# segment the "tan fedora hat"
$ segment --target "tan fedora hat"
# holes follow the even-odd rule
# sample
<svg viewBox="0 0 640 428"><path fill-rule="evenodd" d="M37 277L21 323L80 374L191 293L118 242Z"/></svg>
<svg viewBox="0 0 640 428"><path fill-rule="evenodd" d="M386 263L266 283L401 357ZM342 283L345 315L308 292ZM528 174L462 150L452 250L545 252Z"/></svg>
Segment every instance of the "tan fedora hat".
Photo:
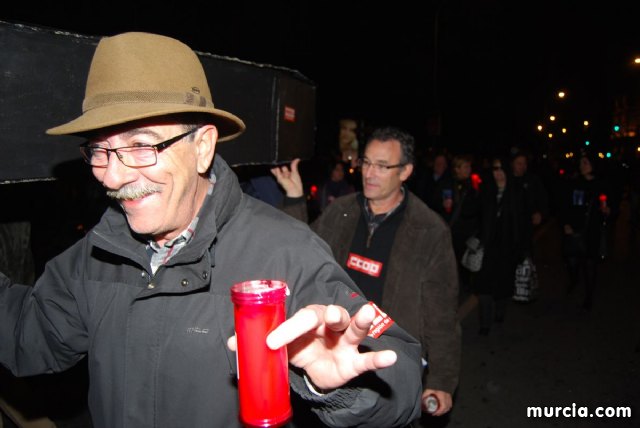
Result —
<svg viewBox="0 0 640 428"><path fill-rule="evenodd" d="M79 134L141 119L176 113L185 113L189 112L210 114L219 134L219 142L235 138L245 130L245 125L241 119L231 113L215 108L202 64L194 51L180 41L164 36L149 33L129 32L101 39L94 54L87 80L81 116L67 123L47 130L47 134L56 135Z"/></svg>

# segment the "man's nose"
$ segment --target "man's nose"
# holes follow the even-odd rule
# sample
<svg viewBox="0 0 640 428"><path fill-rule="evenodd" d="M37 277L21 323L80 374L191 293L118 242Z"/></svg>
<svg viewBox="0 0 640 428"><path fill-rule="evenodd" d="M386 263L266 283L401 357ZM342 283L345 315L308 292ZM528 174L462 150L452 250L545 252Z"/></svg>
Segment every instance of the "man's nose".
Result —
<svg viewBox="0 0 640 428"><path fill-rule="evenodd" d="M124 185L134 181L138 174L137 169L126 166L119 158L117 153L111 151L106 168L98 168L103 170L102 180L100 180L105 187L111 189L119 189Z"/></svg>

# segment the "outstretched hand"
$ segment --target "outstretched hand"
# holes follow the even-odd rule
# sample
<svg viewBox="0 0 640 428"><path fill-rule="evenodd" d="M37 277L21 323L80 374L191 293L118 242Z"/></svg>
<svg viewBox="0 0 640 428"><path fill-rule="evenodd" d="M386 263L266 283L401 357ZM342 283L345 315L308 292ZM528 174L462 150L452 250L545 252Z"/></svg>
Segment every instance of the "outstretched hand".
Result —
<svg viewBox="0 0 640 428"><path fill-rule="evenodd" d="M303 196L304 192L302 180L298 170L300 159L298 158L292 160L290 169L285 165L278 167L271 168L271 172L275 177L277 181L285 191L287 197L296 198Z"/></svg>
<svg viewBox="0 0 640 428"><path fill-rule="evenodd" d="M364 372L388 367L396 363L397 357L395 351L388 350L360 353L358 347L368 333L375 315L374 308L365 304L352 319L344 308L334 305L310 305L302 309L271 332L267 338L267 344L272 350L287 345L289 361L292 365L303 369L311 382L320 389L333 389L341 386ZM228 345L231 350L235 350L235 336L229 340Z"/></svg>

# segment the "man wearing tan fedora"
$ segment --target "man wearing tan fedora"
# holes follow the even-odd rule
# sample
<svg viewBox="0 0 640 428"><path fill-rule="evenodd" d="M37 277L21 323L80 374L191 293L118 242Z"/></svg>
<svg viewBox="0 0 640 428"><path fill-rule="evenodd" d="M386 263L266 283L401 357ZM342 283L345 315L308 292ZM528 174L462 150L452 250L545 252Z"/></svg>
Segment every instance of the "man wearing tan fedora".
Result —
<svg viewBox="0 0 640 428"><path fill-rule="evenodd" d="M89 406L94 428L143 427L239 427L233 311L229 289L235 283L257 279L280 279L288 284L286 302L287 320L270 333L267 343L273 349L288 346L290 388L295 392L292 426L349 426L392 427L405 425L420 413L420 344L389 318L368 303L350 278L334 260L327 245L303 223L243 193L234 173L221 157L215 155L216 143L237 137L246 127L238 117L214 106L206 77L197 55L185 44L167 37L145 33L126 33L101 39L96 49L88 76L81 116L46 133L78 136L86 139L79 150L114 203L86 236L50 262L33 288L16 284L0 272L0 362L18 377L63 371L87 357L90 377Z"/></svg>

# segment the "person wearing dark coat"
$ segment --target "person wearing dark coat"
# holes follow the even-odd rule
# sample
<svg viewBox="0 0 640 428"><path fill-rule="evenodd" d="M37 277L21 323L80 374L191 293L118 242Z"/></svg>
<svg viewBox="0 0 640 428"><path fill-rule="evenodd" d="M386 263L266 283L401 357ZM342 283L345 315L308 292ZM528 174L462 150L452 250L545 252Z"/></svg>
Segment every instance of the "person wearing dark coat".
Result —
<svg viewBox="0 0 640 428"><path fill-rule="evenodd" d="M539 176L528 169L528 158L526 154L522 152L518 152L512 157L511 164L512 182L523 194L526 213L530 220L526 223L523 232L522 239L527 245L527 251L530 256L533 254L533 237L535 228L542 224L549 217L549 200L548 193L542 181Z"/></svg>
<svg viewBox="0 0 640 428"><path fill-rule="evenodd" d="M344 195L355 192L354 186L350 184L345 175L346 164L340 161L334 161L330 163L328 177L324 183L320 187L318 198L318 203L320 212L322 211L337 198Z"/></svg>
<svg viewBox="0 0 640 428"><path fill-rule="evenodd" d="M473 274L461 265L461 259L466 249L466 241L478 232L478 224L480 204L479 194L472 180L472 158L468 155L455 155L452 161L452 173L442 178L435 186L435 195L433 208L449 225L451 232L453 246L458 268L458 275L460 283L459 290L468 291L473 280Z"/></svg>
<svg viewBox="0 0 640 428"><path fill-rule="evenodd" d="M452 247L450 230L442 218L406 188L406 182L413 171L414 157L414 139L410 134L393 127L377 128L369 135L360 161L363 190L335 199L310 226L330 247L335 258L363 291L364 295L421 341L426 365L423 380L423 411L428 411L427 400L432 395L439 402L431 416L445 415L453 406L453 397L459 378L461 348L461 332L457 316L458 288L457 265ZM299 159L295 159L291 165L273 168L272 172L287 194L283 210L298 219L307 221L302 183L298 168ZM416 425L424 422L416 419Z"/></svg>
<svg viewBox="0 0 640 428"><path fill-rule="evenodd" d="M289 364L262 380L276 376L290 384L293 415L285 410L275 422L282 423L291 416L292 426L309 428L313 422L336 427L403 427L421 415L421 344L388 318L383 320L342 267L336 262L328 245L301 222L293 220L279 210L242 192L237 176L216 150L218 144L243 133L246 124L234 114L215 107L204 69L196 52L178 40L157 34L130 32L100 39L88 71L83 115L46 131L51 135L89 138L79 149L92 174L112 201L96 226L70 247L49 261L34 286L17 283L0 272L0 365L14 376L24 377L65 371L85 360L89 376L88 405L93 428L240 427L239 376L231 286L246 281L275 278L287 282L286 319L273 321L267 339L256 332L256 343L275 352L286 346ZM264 390L254 394L264 401Z"/></svg>
<svg viewBox="0 0 640 428"><path fill-rule="evenodd" d="M438 153L433 159L432 166L422 175L416 179L415 191L416 195L426 203L432 209L442 202L442 195L437 191L440 182L451 181L451 175L449 167L449 162L446 155L443 153Z"/></svg>
<svg viewBox="0 0 640 428"><path fill-rule="evenodd" d="M560 216L561 223L563 228L563 254L569 275L569 293L578 285L580 273L584 279L585 291L584 309L591 311L596 281L597 267L598 262L601 258L601 246L604 242L603 228L611 211L606 199L609 192L605 183L594 171L595 161L586 153L579 158L578 165L578 173L568 181L563 194Z"/></svg>
<svg viewBox="0 0 640 428"><path fill-rule="evenodd" d="M512 176L507 171L507 163L498 157L491 160L491 171L483 181L481 189L481 213L479 238L484 248L482 268L476 275L473 282L473 290L479 299L479 317L480 325L479 334L484 335L488 334L494 320L501 323L504 319L508 301L513 294L516 265L525 257L525 243L520 239L528 219L525 212L524 197L520 187L514 185Z"/></svg>
<svg viewBox="0 0 640 428"><path fill-rule="evenodd" d="M436 187L436 193L442 195L433 209L440 214L449 225L451 229L453 244L457 260L460 261L466 247L466 240L477 231L477 223L479 211L479 196L471 181L472 163L471 157L466 155L456 155L452 162L452 172L451 176L440 181Z"/></svg>

